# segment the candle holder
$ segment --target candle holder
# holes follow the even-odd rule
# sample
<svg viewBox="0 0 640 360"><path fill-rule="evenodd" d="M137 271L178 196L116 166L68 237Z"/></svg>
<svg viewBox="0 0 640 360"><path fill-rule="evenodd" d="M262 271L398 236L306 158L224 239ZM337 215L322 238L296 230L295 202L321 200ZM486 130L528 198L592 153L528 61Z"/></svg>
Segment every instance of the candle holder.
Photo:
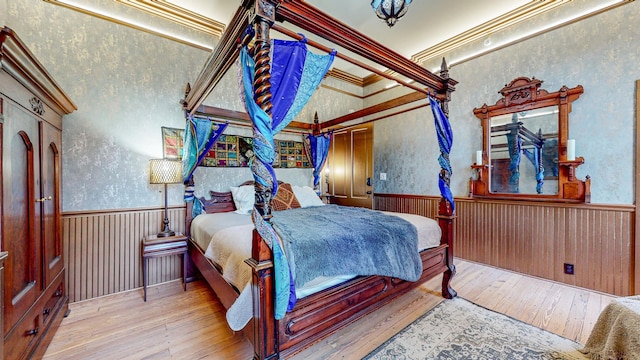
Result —
<svg viewBox="0 0 640 360"><path fill-rule="evenodd" d="M469 182L469 196L472 197L475 195L486 195L488 188L486 183L484 179L483 173L485 172L485 168L487 169L491 166L487 164L472 164L471 167L475 173L475 180L474 176L470 177Z"/></svg>
<svg viewBox="0 0 640 360"><path fill-rule="evenodd" d="M575 168L584 163L584 158L582 157L578 157L574 159L576 160L571 160L559 161L557 165L562 166L568 167L568 179L571 183L572 182L576 180L575 173Z"/></svg>
<svg viewBox="0 0 640 360"><path fill-rule="evenodd" d="M483 179L482 173L483 173L482 169L486 167L488 167L488 165L480 164L474 164L470 166L476 173L476 178L478 181L482 181Z"/></svg>

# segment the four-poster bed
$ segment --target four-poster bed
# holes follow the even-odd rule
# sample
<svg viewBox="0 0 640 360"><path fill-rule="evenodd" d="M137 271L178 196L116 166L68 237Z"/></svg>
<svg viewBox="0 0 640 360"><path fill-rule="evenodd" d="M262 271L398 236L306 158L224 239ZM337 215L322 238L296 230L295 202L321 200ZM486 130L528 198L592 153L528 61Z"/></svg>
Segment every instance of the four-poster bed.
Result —
<svg viewBox="0 0 640 360"><path fill-rule="evenodd" d="M274 21L289 22L410 79L416 83L406 82L340 54L335 55L400 83L428 96L438 128L441 156L440 187L442 194L437 221L441 231L440 245L419 252L422 271L417 281L405 281L385 276L361 276L298 300L293 309L285 314L281 313L279 274L283 265L278 245L263 228L270 228L272 194L277 191L278 182L270 182L259 177L266 171L252 167L255 180L255 203L253 218L257 230L253 231L251 257L245 261L252 268L253 319L243 330L253 344L256 358L276 358L294 353L383 305L395 297L416 287L431 278L443 274L442 293L445 298L456 297L449 281L456 271L453 262L453 235L454 205L449 187L450 166L447 159L451 144L450 131L445 115L448 100L456 82L449 78L444 62L440 76L434 74L314 8L303 1L245 0L234 16L221 40L183 102L187 115L191 116L199 111L203 101L224 75L240 53L238 44L245 45L252 39L253 48L250 54L255 62L254 103L259 109L249 109L253 119L256 111L271 118L271 98L269 46L269 29L294 36ZM204 256L204 250L192 241L189 245L189 256L227 309L231 306L239 296L238 290L228 283L212 262ZM235 210L231 193L211 193L211 199L203 201L207 212L227 212ZM193 203L187 202L186 231L190 236ZM261 140L264 136L254 119L254 137ZM244 31L252 23L255 35ZM322 123L313 130L322 130ZM321 46L307 40L310 45ZM243 62L247 61L243 52Z"/></svg>

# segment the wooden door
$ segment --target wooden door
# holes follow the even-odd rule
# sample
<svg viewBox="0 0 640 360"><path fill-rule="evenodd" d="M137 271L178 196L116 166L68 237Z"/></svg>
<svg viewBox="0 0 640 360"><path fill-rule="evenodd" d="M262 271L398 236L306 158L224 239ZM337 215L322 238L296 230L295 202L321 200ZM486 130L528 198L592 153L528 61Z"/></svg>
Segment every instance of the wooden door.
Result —
<svg viewBox="0 0 640 360"><path fill-rule="evenodd" d="M349 195L349 186L350 182L349 175L347 172L350 162L350 131L334 131L329 157L329 192L333 197L332 202L335 202L339 199L346 199Z"/></svg>
<svg viewBox="0 0 640 360"><path fill-rule="evenodd" d="M341 205L373 208L373 200L373 128L372 124L367 124L334 132L329 161L329 184L333 202Z"/></svg>
<svg viewBox="0 0 640 360"><path fill-rule="evenodd" d="M41 239L43 251L43 287L48 287L54 278L63 269L62 252L61 203L60 183L61 173L61 131L46 122L40 122L41 135L40 162L41 173L40 178L41 184L38 205L41 209L42 217L42 226Z"/></svg>
<svg viewBox="0 0 640 360"><path fill-rule="evenodd" d="M41 252L39 248L40 226L40 209L35 205L39 187L39 160L38 151L39 137L38 120L22 109L5 101L5 121L3 127L2 179L3 185L2 250L8 251L9 255L5 264L5 290L4 294L5 314L4 331L5 335L35 301L43 289L41 273Z"/></svg>

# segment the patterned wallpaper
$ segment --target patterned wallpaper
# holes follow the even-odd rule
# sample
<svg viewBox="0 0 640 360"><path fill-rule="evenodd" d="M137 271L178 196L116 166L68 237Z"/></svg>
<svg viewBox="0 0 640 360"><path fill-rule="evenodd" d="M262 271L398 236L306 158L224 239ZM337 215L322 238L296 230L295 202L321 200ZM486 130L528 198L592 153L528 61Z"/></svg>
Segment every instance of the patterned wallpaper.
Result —
<svg viewBox="0 0 640 360"><path fill-rule="evenodd" d="M576 155L585 157L585 164L577 168L577 176L582 179L591 175L592 203L629 204L634 203L635 80L640 78L640 35L635 26L640 20L640 2L635 1L608 11L452 67L449 76L459 81L449 107L454 139L451 158L453 168L452 189L455 196L466 196L475 151L481 149L482 138L479 120L472 113L473 108L495 103L499 97L498 90L518 76L535 77L544 81L541 87L556 92L563 84L571 88L581 83L586 91L574 104L570 119L570 138L576 139ZM433 132L432 116L428 115L426 126L417 120L417 110L394 120L377 122L374 130L375 178L379 179L379 172L387 172L387 182L376 180L374 192L437 195L437 146ZM560 19L567 14L576 14L603 1L587 0L565 4L556 12L550 12L517 28L508 29L508 34L499 33L490 36L495 42L518 31L531 31L545 20ZM486 38L446 56L448 61L453 61L467 54L477 52ZM439 68L440 58L425 66L430 69ZM397 124L408 125L401 128Z"/></svg>
<svg viewBox="0 0 640 360"><path fill-rule="evenodd" d="M37 0L0 0L0 21L13 28L80 109L64 119L63 136L63 211L70 211L158 206L162 204L162 187L148 184L148 159L162 156L161 126L182 127L184 121L180 104L185 84L195 79L209 53L201 50ZM585 164L578 168L577 175L581 178L588 174L592 177L592 202L633 204L634 150L634 80L640 78L639 51L640 36L633 26L639 22L640 2L632 3L452 67L451 76L460 82L450 104L454 141L451 157L453 167L452 190L457 197L468 194L469 166L481 143L479 122L472 114L472 108L498 100L497 90L517 76L534 76L545 81L543 87L553 91L564 85L584 85L585 93L573 106L570 137L577 139L577 155L585 157ZM375 192L437 195L437 147L430 108L426 107L375 124ZM312 122L315 110L323 121L395 96L402 90L392 90L365 100L353 96L343 95L321 87L296 121ZM246 169L205 168L195 173L199 190L222 190L251 177ZM236 72L233 68L205 104L242 111L237 93ZM276 173L281 180L303 185L312 183L309 169L279 169ZM576 13L599 0L585 0L564 5L558 11L542 15L551 18L567 13ZM159 21L107 0L97 0L96 4L147 21ZM532 30L544 17L491 36L494 41L520 31ZM169 185L169 204L182 204L182 185ZM446 56L449 61L476 50L486 38ZM346 92L359 92L341 82L327 83L335 87L347 86ZM440 59L434 59L434 64L423 64L428 68L439 67ZM387 172L387 181L378 181L380 172ZM380 81L365 92L384 86ZM248 132L249 128L238 128L237 133Z"/></svg>
<svg viewBox="0 0 640 360"><path fill-rule="evenodd" d="M184 128L184 116L179 100L183 98L186 83L194 81L208 56L208 52L38 0L0 0L1 17L5 24L13 29L56 80L78 107L77 111L64 118L63 126L63 211L133 208L163 205L163 186L148 184L148 159L162 157L161 126ZM198 189L225 191L231 186L251 178L251 173L246 169L228 169L206 168L196 174ZM238 96L236 74L232 68L207 104L238 110L243 109ZM97 0L94 4L95 8L107 9L134 21L172 27L177 26L109 0ZM310 185L312 181L311 169L278 169L277 174L280 179L300 185ZM183 186L179 184L168 185L169 205L182 204ZM232 129L226 132L250 135L250 128ZM300 141L301 135L282 134L278 138ZM202 43L214 43L216 39L200 34Z"/></svg>
<svg viewBox="0 0 640 360"><path fill-rule="evenodd" d="M179 101L183 97L185 84L195 78L207 56L207 52L110 22L89 16L39 0L9 0L7 26L12 27L78 107L77 111L66 117L63 122L63 211L128 208L163 205L162 186L148 184L148 159L162 157L161 126L183 127L184 119ZM183 203L181 185L171 185L168 192L171 204Z"/></svg>

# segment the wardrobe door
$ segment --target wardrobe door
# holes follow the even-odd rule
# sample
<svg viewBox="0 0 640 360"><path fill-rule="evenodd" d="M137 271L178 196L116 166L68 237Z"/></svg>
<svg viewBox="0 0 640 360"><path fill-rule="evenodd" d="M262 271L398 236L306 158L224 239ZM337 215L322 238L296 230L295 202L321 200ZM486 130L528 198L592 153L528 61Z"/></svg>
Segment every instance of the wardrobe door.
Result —
<svg viewBox="0 0 640 360"><path fill-rule="evenodd" d="M61 169L61 132L51 125L45 122L40 122L41 134L40 164L41 174L40 178L41 184L39 197L37 206L41 206L42 220L42 228L41 239L43 247L43 271L44 287L49 286L54 278L63 269L62 248L61 209L60 183Z"/></svg>
<svg viewBox="0 0 640 360"><path fill-rule="evenodd" d="M4 330L6 334L35 301L42 292L41 261L39 248L40 226L40 208L35 206L39 187L39 172L38 151L39 137L38 120L17 106L8 105L5 101L5 120L3 128L3 189L2 246L4 251L8 251L9 255L5 264L5 319Z"/></svg>

